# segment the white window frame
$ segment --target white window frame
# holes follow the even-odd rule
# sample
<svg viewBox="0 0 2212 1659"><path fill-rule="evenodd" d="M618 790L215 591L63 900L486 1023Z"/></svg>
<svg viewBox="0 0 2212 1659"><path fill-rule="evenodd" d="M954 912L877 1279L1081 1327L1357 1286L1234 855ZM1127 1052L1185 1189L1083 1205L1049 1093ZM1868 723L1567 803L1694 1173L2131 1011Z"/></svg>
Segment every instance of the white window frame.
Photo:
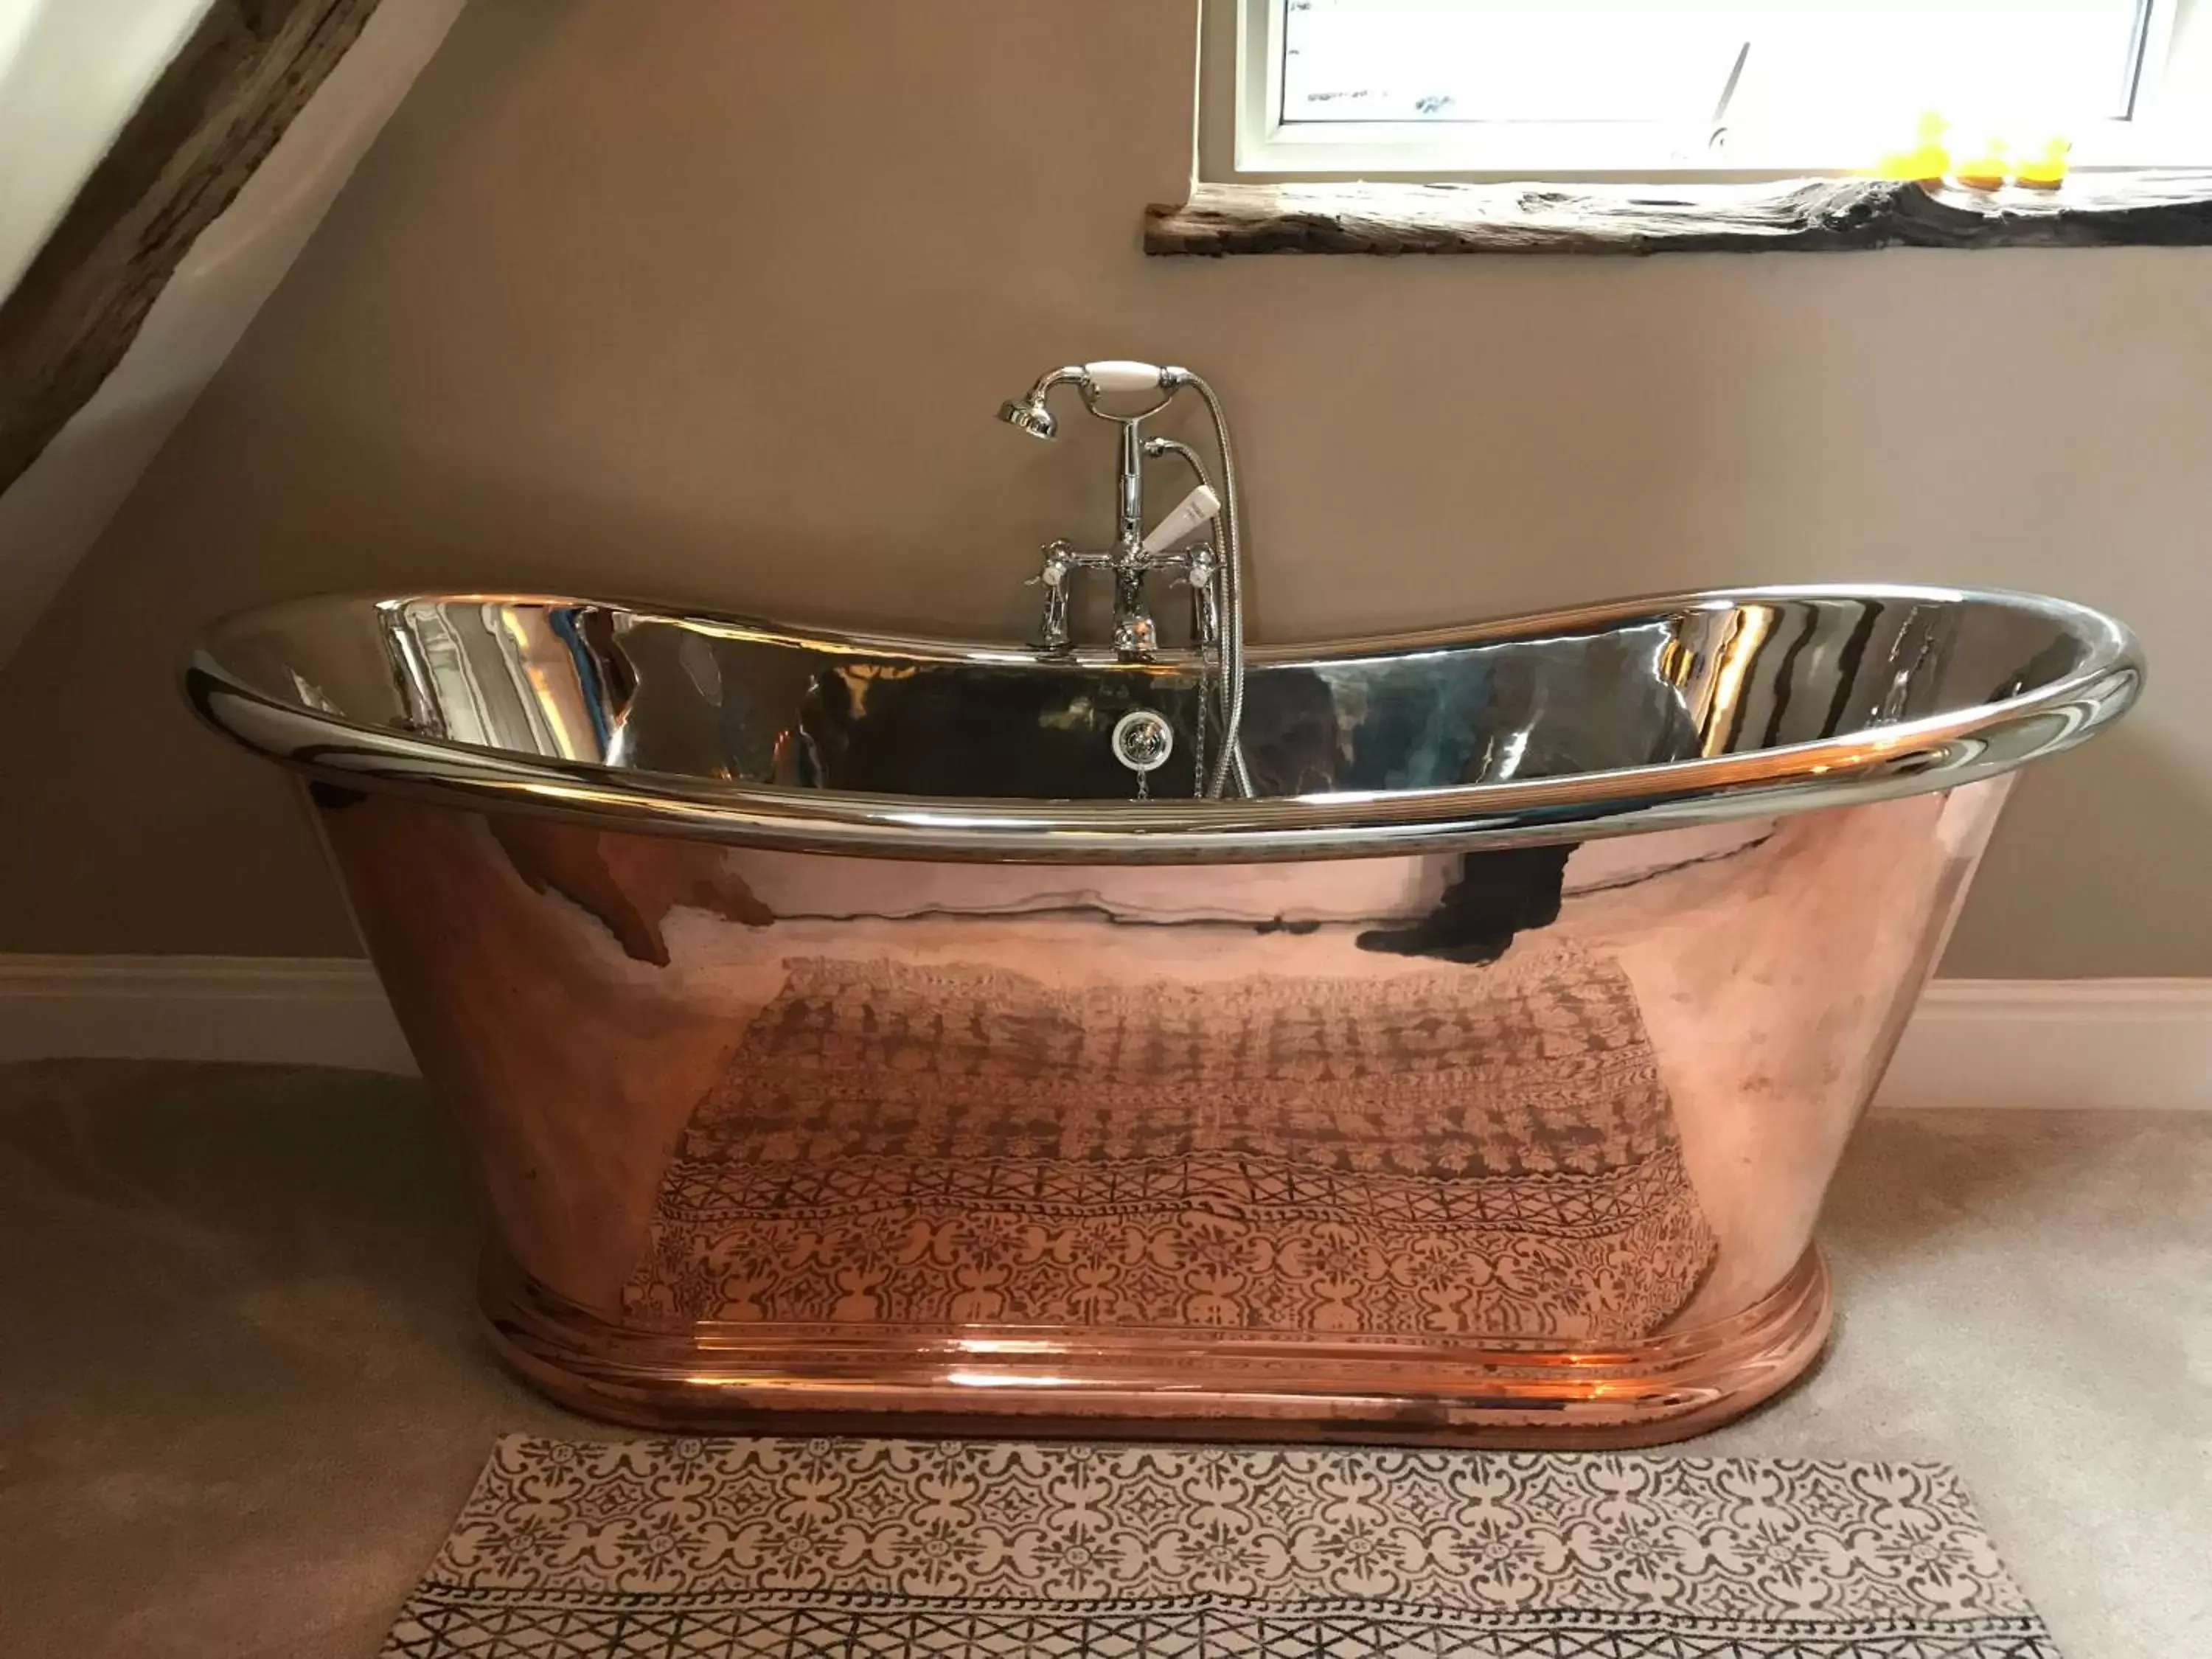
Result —
<svg viewBox="0 0 2212 1659"><path fill-rule="evenodd" d="M1218 182L1337 179L1607 181L1717 181L1847 174L1872 162L1799 137L1765 143L1755 134L1735 133L1725 152L1710 149L1711 129L1640 122L1283 122L1282 31L1288 0L1204 0L1198 168L1201 178ZM2212 38L2191 56L2208 62L2185 65L2175 49L2185 22L2196 26L2191 40L2212 36L2212 0L2151 0L2142 32L2134 100L2128 118L2091 123L2073 133L2072 164L2082 170L2212 166L2212 119L2183 128L2160 121L2161 111L2212 108Z"/></svg>

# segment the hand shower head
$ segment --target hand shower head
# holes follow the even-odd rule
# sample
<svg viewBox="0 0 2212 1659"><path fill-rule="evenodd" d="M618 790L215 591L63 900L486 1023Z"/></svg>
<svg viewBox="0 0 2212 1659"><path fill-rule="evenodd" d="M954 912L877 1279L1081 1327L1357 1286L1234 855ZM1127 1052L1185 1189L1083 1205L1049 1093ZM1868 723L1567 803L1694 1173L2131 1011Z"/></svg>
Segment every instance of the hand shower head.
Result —
<svg viewBox="0 0 2212 1659"><path fill-rule="evenodd" d="M1048 396L1054 387L1066 383L1083 384L1086 374L1081 367L1071 366L1056 369L1041 377L1023 397L1003 403L999 411L1000 418L1025 434L1048 441L1058 436L1057 422L1048 405Z"/></svg>
<svg viewBox="0 0 2212 1659"><path fill-rule="evenodd" d="M1022 399L1005 401L999 412L1000 418L1018 429L1036 438L1049 441L1057 436L1057 423L1041 394L1034 391Z"/></svg>

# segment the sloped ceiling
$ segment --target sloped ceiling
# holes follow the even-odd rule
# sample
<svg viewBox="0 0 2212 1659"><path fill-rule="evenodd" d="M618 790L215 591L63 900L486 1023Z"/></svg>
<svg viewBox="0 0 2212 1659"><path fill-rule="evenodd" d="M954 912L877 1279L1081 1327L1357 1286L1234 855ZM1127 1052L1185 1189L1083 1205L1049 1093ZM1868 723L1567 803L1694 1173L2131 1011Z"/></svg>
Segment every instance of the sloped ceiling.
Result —
<svg viewBox="0 0 2212 1659"><path fill-rule="evenodd" d="M451 24L464 0L0 0L0 663L4 663L249 325Z"/></svg>

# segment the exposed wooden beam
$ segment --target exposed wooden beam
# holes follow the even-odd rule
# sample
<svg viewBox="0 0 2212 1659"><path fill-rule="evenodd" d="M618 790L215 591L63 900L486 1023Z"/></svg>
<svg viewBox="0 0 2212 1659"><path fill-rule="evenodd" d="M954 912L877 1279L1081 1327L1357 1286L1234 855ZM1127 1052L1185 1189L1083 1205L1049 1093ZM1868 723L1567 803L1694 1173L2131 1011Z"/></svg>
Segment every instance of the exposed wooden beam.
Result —
<svg viewBox="0 0 2212 1659"><path fill-rule="evenodd" d="M153 303L198 234L222 212L358 35L380 0L217 0L122 130L12 294L0 301L0 490L15 481L97 390L131 344Z"/></svg>
<svg viewBox="0 0 2212 1659"><path fill-rule="evenodd" d="M1899 246L1959 248L2212 245L2212 173L2078 175L2055 193L2014 188L1990 193L1924 186L1917 183L1852 179L1799 179L1771 184L1618 187L1522 185L1346 183L1195 185L1187 204L1151 207L1145 228L1145 251L1154 255L1218 255L1287 252L1382 254L1633 254L1729 251L1840 252Z"/></svg>

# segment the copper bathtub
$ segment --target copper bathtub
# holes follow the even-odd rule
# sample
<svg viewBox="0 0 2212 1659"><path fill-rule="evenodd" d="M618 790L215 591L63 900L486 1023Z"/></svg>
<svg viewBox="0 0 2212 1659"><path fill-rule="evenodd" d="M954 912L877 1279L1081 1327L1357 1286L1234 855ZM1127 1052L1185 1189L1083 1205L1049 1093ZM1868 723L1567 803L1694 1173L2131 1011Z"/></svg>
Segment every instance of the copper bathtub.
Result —
<svg viewBox="0 0 2212 1659"><path fill-rule="evenodd" d="M495 1218L481 1295L498 1348L548 1394L589 1413L665 1428L1017 1423L1025 1430L1578 1444L1657 1442L1713 1426L1783 1387L1826 1340L1830 1291L1812 1237L1829 1177L1943 944L2017 765L2081 741L2133 700L2141 669L2125 629L2093 611L2027 596L1858 586L1686 594L1419 635L1254 654L1244 734L1257 799L1191 800L1196 666L812 631L572 599L475 595L308 600L211 627L186 672L195 706L225 732L305 774L362 933L418 1059L472 1147ZM1108 737L1133 708L1164 714L1182 740L1140 801Z"/></svg>

